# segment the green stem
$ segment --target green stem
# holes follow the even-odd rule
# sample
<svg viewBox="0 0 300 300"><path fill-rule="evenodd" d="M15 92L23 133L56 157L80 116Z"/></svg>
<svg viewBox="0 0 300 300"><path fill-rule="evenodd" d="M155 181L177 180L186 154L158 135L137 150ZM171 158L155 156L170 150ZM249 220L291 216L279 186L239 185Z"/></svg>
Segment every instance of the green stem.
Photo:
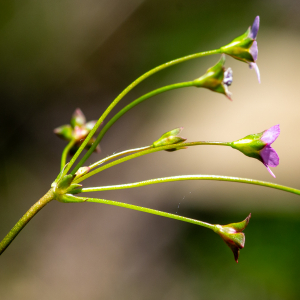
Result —
<svg viewBox="0 0 300 300"><path fill-rule="evenodd" d="M76 193L101 191L112 190L126 189L131 188L140 187L153 184L178 181L191 180L205 180L224 181L244 183L262 186L276 189L300 195L300 190L293 188L273 183L263 181L244 178L224 176L210 175L183 175L177 176L166 177L137 182L133 183L118 185L100 187L84 188L73 191Z"/></svg>
<svg viewBox="0 0 300 300"><path fill-rule="evenodd" d="M76 140L71 140L64 149L62 153L61 162L61 172L66 164L66 162L67 156L70 150L74 145L76 142Z"/></svg>
<svg viewBox="0 0 300 300"><path fill-rule="evenodd" d="M106 169L134 158L142 156L148 154L160 151L165 150L190 146L203 145L216 145L227 146L231 146L231 143L225 142L215 142L199 141L197 142L188 142L175 144L164 146L153 148L130 155L112 162L101 167L93 171L92 171L85 175L74 181L74 183L78 183L102 171Z"/></svg>
<svg viewBox="0 0 300 300"><path fill-rule="evenodd" d="M123 90L108 107L99 119L89 134L71 160L65 170L63 174L64 176L68 172L85 147L96 131L100 125L105 119L110 112L123 97L136 86L144 80L157 72L174 65L180 63L196 58L221 53L221 49L215 49L217 50L212 50L193 54L177 59L171 61L158 66L147 72L138 78ZM96 148L97 144L93 143L92 147L93 151ZM75 169L70 173L75 174L76 170Z"/></svg>
<svg viewBox="0 0 300 300"><path fill-rule="evenodd" d="M186 82L169 85L155 90L146 94L135 100L129 104L121 110L106 124L97 137L94 143L95 147L99 144L105 134L112 125L122 116L129 110L131 109L140 103L149 98L167 91L175 89L194 86L194 81L189 81L191 82ZM93 147L91 147L74 169L75 172L80 168L89 157L94 150Z"/></svg>
<svg viewBox="0 0 300 300"><path fill-rule="evenodd" d="M132 149L127 150L114 154L103 159L89 166L90 168L91 169L92 169L108 161L124 155L138 152L150 149L153 146L146 146L144 147L143 147Z"/></svg>
<svg viewBox="0 0 300 300"><path fill-rule="evenodd" d="M0 243L0 256L14 239L26 225L44 206L52 200L54 199L54 194L52 189L50 189L47 193L28 210L24 215L15 225Z"/></svg>
<svg viewBox="0 0 300 300"><path fill-rule="evenodd" d="M73 197L74 201L74 202L78 202L78 200L83 200L81 201L87 202L100 203L110 205L127 208L130 209L161 216L190 223L202 226L213 230L215 229L215 225L213 225L208 223L193 219L181 216L174 214L164 212L139 206L129 204L116 201L101 199L94 198L78 197L68 195L68 203Z"/></svg>

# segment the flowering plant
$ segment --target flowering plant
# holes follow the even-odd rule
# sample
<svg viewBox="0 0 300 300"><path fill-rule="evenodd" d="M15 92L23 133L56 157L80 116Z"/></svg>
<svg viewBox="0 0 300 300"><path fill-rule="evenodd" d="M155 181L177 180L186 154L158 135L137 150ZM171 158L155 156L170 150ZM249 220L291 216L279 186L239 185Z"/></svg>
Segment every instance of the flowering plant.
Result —
<svg viewBox="0 0 300 300"><path fill-rule="evenodd" d="M279 163L279 157L271 145L278 137L280 132L278 124L258 134L251 134L242 139L232 142L204 141L197 141L187 142L185 138L178 136L182 130L182 126L165 133L156 141L149 141L149 145L122 151L96 161L88 166L83 166L92 153L100 150L99 145L103 137L113 124L128 111L135 106L152 97L170 90L188 87L203 87L215 92L224 94L227 98L231 99L231 94L228 89L232 82L232 68L225 69L225 55L229 55L239 60L247 63L256 70L260 82L260 77L258 68L256 64L258 50L256 39L259 27L259 17L256 17L252 26L246 33L240 36L227 45L214 50L192 54L161 65L147 72L132 83L117 96L100 117L97 121L86 122L85 116L80 109L76 109L71 120L70 124L61 126L55 129L55 133L60 137L69 141L62 153L60 165L60 172L52 183L48 192L31 207L4 238L0 243L0 255L4 252L9 245L25 226L47 203L56 200L64 203L87 202L99 203L122 207L187 222L208 228L217 233L231 249L234 255L234 259L238 262L239 250L245 246L245 236L243 232L249 222L251 214L242 222L225 225L212 224L178 215L112 200L93 198L86 196L81 197L77 194L100 191L132 188L165 182L191 180L215 180L236 182L252 184L276 189L300 195L300 190L272 183L252 179L211 175L183 175L151 179L143 181L119 185L92 187L83 187L82 183L88 178L116 165L141 156L160 151L173 151L187 149L192 146L209 145L228 146L238 150L247 156L260 160L267 168L271 175L275 177L269 167L276 167ZM107 117L112 110L123 98L130 91L141 82L153 74L166 68L189 60L215 54L222 54L217 64L207 70L205 74L194 80L169 85L161 87L142 96L131 102L112 117L109 121L105 123ZM84 149L88 150L80 160L78 160ZM96 137L95 135L102 123L104 125ZM68 155L72 158L67 162Z"/></svg>

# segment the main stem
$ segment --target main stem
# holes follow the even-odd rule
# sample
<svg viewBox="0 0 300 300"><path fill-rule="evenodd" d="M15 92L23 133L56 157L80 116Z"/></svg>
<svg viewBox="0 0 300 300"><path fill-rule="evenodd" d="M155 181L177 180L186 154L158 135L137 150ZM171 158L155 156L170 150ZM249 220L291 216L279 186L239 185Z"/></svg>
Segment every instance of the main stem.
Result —
<svg viewBox="0 0 300 300"><path fill-rule="evenodd" d="M159 71L176 64L190 60L196 58L210 55L214 54L221 53L220 49L215 50L207 51L194 54L190 55L177 59L171 61L158 66L151 70L147 72L141 76L133 82L121 92L109 106L102 115L97 122L94 127L89 134L75 154L68 165L63 173L64 176L70 169L80 154L96 131L100 125L105 119L110 112L123 97L137 85L144 80ZM93 143L92 148L95 149L97 145L96 143ZM76 171L73 171L70 173L75 174Z"/></svg>
<svg viewBox="0 0 300 300"><path fill-rule="evenodd" d="M163 93L170 90L194 86L194 81L189 81L191 82L186 82L169 85L155 90L144 95L135 100L129 104L117 113L104 127L100 132L95 141L93 145L97 146L101 141L103 137L110 127L122 116L129 110L145 100L156 95ZM89 157L94 150L92 146L76 166L72 172L76 172L84 163Z"/></svg>
<svg viewBox="0 0 300 300"><path fill-rule="evenodd" d="M154 148L136 153L114 161L99 168L93 171L92 171L85 175L74 181L76 183L78 183L102 171L106 169L134 158L135 158L148 154L164 150L172 149L180 147L194 146L199 145L213 145L230 146L231 143L225 142L212 142L202 141L199 141L195 142L188 142L175 144L164 146Z"/></svg>
<svg viewBox="0 0 300 300"><path fill-rule="evenodd" d="M223 176L213 175L183 175L179 176L175 176L159 178L127 184L117 185L98 187L85 188L74 190L74 193L89 192L124 189L140 187L148 185L160 183L180 181L191 180L206 180L223 181L236 182L257 185L276 189L300 195L300 190L293 188L273 183L263 181L244 178L236 177Z"/></svg>
<svg viewBox="0 0 300 300"><path fill-rule="evenodd" d="M26 225L44 206L52 200L54 199L54 194L52 189L50 189L47 193L28 210L24 215L15 225L0 243L0 256L14 239Z"/></svg>

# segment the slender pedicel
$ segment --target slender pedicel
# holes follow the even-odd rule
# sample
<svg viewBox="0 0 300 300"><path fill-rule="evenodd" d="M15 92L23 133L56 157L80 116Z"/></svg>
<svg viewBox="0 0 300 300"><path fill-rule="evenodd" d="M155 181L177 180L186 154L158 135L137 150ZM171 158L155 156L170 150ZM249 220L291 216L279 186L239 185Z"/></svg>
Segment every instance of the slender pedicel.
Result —
<svg viewBox="0 0 300 300"><path fill-rule="evenodd" d="M180 181L191 180L206 180L221 181L225 181L243 183L262 186L276 189L300 195L300 190L293 188L273 183L257 180L245 178L224 176L214 175L182 175L178 176L175 176L159 178L142 181L133 183L117 185L97 187L83 188L77 189L71 192L75 194L86 192L90 192L112 190L126 189L140 187L148 185L160 183Z"/></svg>
<svg viewBox="0 0 300 300"><path fill-rule="evenodd" d="M155 148L151 148L151 149L139 152L136 153L117 160L107 164L97 169L90 172L77 180L74 180L74 183L78 183L102 171L106 169L121 163L137 157L156 152L164 150L173 149L175 145L166 145L168 146L163 146ZM203 145L214 145L227 146L231 146L230 143L224 142L216 142L196 141L198 142L194 142L182 143L176 144L176 148L182 148L190 146Z"/></svg>
<svg viewBox="0 0 300 300"><path fill-rule="evenodd" d="M177 59L171 61L158 66L147 72L138 78L122 91L108 107L99 119L80 147L71 160L65 170L63 174L64 176L68 172L85 147L96 131L100 125L105 119L110 112L123 97L136 86L141 82L152 75L161 70L179 63L187 61L192 59L210 55L221 53L220 48L215 50L207 51L194 54L190 55ZM76 172L76 169L72 171L72 174ZM92 147L96 147L96 142ZM81 165L77 167L79 168L81 166Z"/></svg>

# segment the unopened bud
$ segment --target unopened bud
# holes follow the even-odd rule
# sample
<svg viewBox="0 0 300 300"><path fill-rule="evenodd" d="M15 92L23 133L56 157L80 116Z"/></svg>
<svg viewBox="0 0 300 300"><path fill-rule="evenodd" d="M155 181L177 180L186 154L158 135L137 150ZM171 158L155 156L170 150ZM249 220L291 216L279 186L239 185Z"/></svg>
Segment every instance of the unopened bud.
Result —
<svg viewBox="0 0 300 300"><path fill-rule="evenodd" d="M76 171L75 176L74 180L75 180L83 176L89 172L90 171L90 167L86 166L84 167L79 168L77 172Z"/></svg>
<svg viewBox="0 0 300 300"><path fill-rule="evenodd" d="M181 143L185 141L186 141L186 139L182 137L178 137L177 134L179 134L183 129L183 127L179 127L181 128L177 128L165 133L156 141L152 144L153 148L158 147L175 144Z"/></svg>

